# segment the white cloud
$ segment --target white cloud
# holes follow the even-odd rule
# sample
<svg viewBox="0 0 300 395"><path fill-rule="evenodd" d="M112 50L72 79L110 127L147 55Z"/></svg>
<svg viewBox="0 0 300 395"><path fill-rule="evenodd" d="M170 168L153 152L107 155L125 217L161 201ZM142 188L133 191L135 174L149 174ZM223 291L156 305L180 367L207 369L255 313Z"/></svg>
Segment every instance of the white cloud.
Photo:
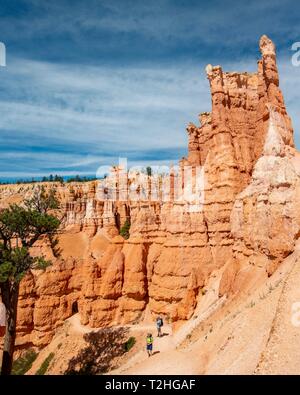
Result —
<svg viewBox="0 0 300 395"><path fill-rule="evenodd" d="M0 145L5 145L5 150L1 150L1 174L22 174L27 169L29 175L50 173L51 169L59 169L66 174L75 174L95 170L98 164L109 164L125 151L135 164L136 158L157 151L157 159L150 155L150 162L154 163L171 162L172 156L166 162L167 150L187 148L187 139L185 127L189 121L197 122L198 113L211 110L209 87L204 71L204 64L198 65L190 63L159 67L98 67L49 63L15 58L5 70L1 70L2 88L0 95L0 133L5 137ZM293 67L289 59L278 59L282 87L288 110L294 123L296 142L299 146L299 134L300 68ZM239 61L227 62L222 65L224 70L255 71L256 67L255 59L244 59ZM42 153L35 150L27 152L32 143L44 149ZM55 152L55 145L62 145L62 152ZM165 151L163 157L159 158L159 150ZM14 149L17 142L18 150Z"/></svg>
<svg viewBox="0 0 300 395"><path fill-rule="evenodd" d="M140 149L180 147L184 144L186 138L184 128L191 118L195 120L200 109L205 105L205 110L209 100L208 85L203 72L203 79L199 78L197 69L167 68L115 68L61 65L17 59L7 69L4 82L4 89L0 97L0 126L1 130L21 131L26 139L30 136L38 137L42 135L66 142L86 142L104 144L116 144L116 148L126 144L129 149Z"/></svg>
<svg viewBox="0 0 300 395"><path fill-rule="evenodd" d="M266 0L258 2L254 0L238 3L234 1L220 2L192 2L188 5L184 2L169 0L163 0L152 2L145 0L120 1L102 0L89 0L89 6L83 1L70 3L62 0L44 3L39 0L28 0L27 2L33 6L31 18L3 18L2 23L3 31L10 31L17 39L21 30L24 37L30 39L39 36L58 35L69 34L75 42L82 43L82 34L86 32L96 32L103 31L111 35L122 34L136 34L143 38L154 39L161 45L168 45L195 39L202 43L226 45L236 46L241 43L250 42L257 39L256 35L267 29L266 33L293 34L298 34L298 24L278 23L288 13L290 18L290 10L296 9L293 0ZM109 40L104 42L107 48L115 44ZM13 21L15 28L10 29Z"/></svg>

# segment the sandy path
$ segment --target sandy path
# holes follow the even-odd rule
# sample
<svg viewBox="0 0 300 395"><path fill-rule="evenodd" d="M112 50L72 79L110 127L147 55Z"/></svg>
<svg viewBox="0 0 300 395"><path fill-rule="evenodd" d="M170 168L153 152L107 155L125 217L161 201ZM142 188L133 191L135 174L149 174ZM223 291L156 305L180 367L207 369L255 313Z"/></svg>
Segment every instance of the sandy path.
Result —
<svg viewBox="0 0 300 395"><path fill-rule="evenodd" d="M79 313L78 313L65 320L68 321L71 325L70 329L78 333L82 333L83 334L88 333L99 330L100 328L99 329L95 328L91 328L87 326L82 325L80 322L80 317Z"/></svg>
<svg viewBox="0 0 300 395"><path fill-rule="evenodd" d="M299 374L300 358L300 323L299 319L300 303L300 290L299 286L300 280L300 243L297 243L294 254L295 260L290 272L284 282L277 309L272 325L269 338L265 349L262 354L260 362L257 367L256 373L261 374ZM296 310L292 310L296 303Z"/></svg>
<svg viewBox="0 0 300 395"><path fill-rule="evenodd" d="M163 336L159 338L156 335L156 331L155 324L142 324L138 325L127 325L124 327L129 328L130 332L133 336L145 336L145 332L151 332L154 338L153 349L153 353L152 357L148 357L146 350L144 346L131 357L123 366L109 373L113 374L132 374L131 370L139 366L142 366L151 359L151 365L153 364L158 355L174 348L174 339L171 326L167 325L164 325L162 330Z"/></svg>
<svg viewBox="0 0 300 395"><path fill-rule="evenodd" d="M189 351L169 350L171 351L165 350L156 354L149 358L145 357L142 361L140 359L136 365L125 369L120 372L120 374L124 374L147 375L159 375L163 374L176 375L182 374L180 375L200 374L199 370L197 367L199 360L195 365L195 352L193 356ZM117 374L117 372L111 372Z"/></svg>
<svg viewBox="0 0 300 395"><path fill-rule="evenodd" d="M163 374L193 374L197 373L194 366L195 364L191 358L191 354L186 351L175 350L178 339L173 335L172 326L164 324L162 331L164 335L160 338L156 336L156 330L155 323L144 323L136 325L125 325L124 327L129 329L131 335L137 337L144 337L146 332L151 332L154 337L154 345L152 357L148 357L147 353L144 347L139 350L123 365L119 368L109 373L112 374ZM67 320L71 325L69 330L73 332L83 334L99 330L96 328L90 328L81 324L79 314L76 314ZM186 332L181 330L180 333L180 340Z"/></svg>
<svg viewBox="0 0 300 395"><path fill-rule="evenodd" d="M216 290L218 285L219 277L217 274L212 280L209 288L211 295L207 295L207 301L205 305L199 304L195 311L193 318L185 322L174 334L170 325L164 325L163 330L164 336L160 338L154 337L154 356L148 357L145 348L139 351L122 366L118 369L109 373L111 374L125 374L155 375L168 374L173 375L184 374L188 375L193 374L202 374L203 372L200 367L205 366L205 355L198 351L198 348L194 350L188 349L178 349L180 345L192 331L204 321L226 301L226 297L218 299ZM149 331L156 334L155 324L146 325L127 325L132 332L139 331Z"/></svg>

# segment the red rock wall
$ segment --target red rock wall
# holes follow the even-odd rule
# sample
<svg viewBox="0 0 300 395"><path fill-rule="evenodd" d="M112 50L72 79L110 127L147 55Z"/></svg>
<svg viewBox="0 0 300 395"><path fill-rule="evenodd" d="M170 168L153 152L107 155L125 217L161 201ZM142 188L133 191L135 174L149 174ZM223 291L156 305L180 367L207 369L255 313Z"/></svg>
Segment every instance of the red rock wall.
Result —
<svg viewBox="0 0 300 395"><path fill-rule="evenodd" d="M116 171L117 177L108 177L105 181L65 186L55 185L62 204L63 227L59 237L63 255L44 274L30 273L22 283L19 311L19 344L33 344L41 346L49 341L55 330L72 312L72 304L77 301L82 323L94 327L133 322L141 319L147 307L153 314L161 313L173 320L189 319L214 269L225 268L219 291L220 295L237 293L254 270L260 270L262 276L271 275L284 257L293 250L294 243L299 234L299 159L294 149L292 125L286 111L279 84L274 44L264 35L260 41L261 58L256 74L224 72L220 66L206 66L211 91L212 109L210 113L201 113L199 128L191 123L188 127L188 156L181 161L181 166L201 167L204 182L203 186L204 198L200 205L193 206L190 201L177 199L173 186L177 179L171 177L170 201L161 201L165 179L138 175L121 191L127 197L120 201L109 201L108 195L118 189L124 175ZM31 194L32 185L0 188L1 204L5 205L11 200L22 200L21 195ZM147 189L139 192L141 199L135 200L127 193L138 181L138 177L144 178ZM117 234L127 218L131 220L130 238L125 240ZM158 198L150 202L149 197L156 189ZM37 248L50 253L42 242ZM189 182L194 185L194 177Z"/></svg>

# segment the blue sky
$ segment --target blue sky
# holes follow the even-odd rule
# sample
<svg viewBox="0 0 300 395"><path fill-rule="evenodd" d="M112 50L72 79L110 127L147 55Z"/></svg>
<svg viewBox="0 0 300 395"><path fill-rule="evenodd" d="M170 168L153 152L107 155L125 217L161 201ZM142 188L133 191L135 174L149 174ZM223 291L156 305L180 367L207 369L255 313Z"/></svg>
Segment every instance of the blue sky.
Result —
<svg viewBox="0 0 300 395"><path fill-rule="evenodd" d="M55 173L63 175L82 174L95 174L98 166L116 163L119 157L127 157L131 164L169 164L186 154L187 142L185 127L191 121L197 123L198 114L211 108L208 82L204 70L206 64L221 64L224 70L255 71L259 56L258 41L262 34L267 34L276 43L281 86L289 113L293 120L296 144L300 147L300 109L300 67L293 67L291 61L291 45L300 39L300 4L296 1L229 1L157 0L152 2L141 0L50 0L1 0L0 7L1 40L6 46L7 67L0 67L0 179L34 177Z"/></svg>

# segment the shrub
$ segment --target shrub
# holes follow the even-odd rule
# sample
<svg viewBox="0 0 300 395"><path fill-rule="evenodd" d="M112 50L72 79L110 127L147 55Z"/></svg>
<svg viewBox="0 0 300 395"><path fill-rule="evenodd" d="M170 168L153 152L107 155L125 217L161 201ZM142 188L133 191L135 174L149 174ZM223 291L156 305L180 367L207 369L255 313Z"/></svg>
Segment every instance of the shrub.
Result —
<svg viewBox="0 0 300 395"><path fill-rule="evenodd" d="M120 230L120 234L124 239L128 239L130 235L129 231L130 229L130 224L129 220L126 220L123 226Z"/></svg>
<svg viewBox="0 0 300 395"><path fill-rule="evenodd" d="M124 346L125 347L125 351L127 352L133 347L136 342L136 341L135 337L130 337L127 341Z"/></svg>
<svg viewBox="0 0 300 395"><path fill-rule="evenodd" d="M146 172L148 176L152 176L152 168L149 166L146 167Z"/></svg>
<svg viewBox="0 0 300 395"><path fill-rule="evenodd" d="M54 357L55 354L54 353L50 353L46 359L45 359L40 367L36 373L36 375L44 375L47 371L49 367L50 363Z"/></svg>
<svg viewBox="0 0 300 395"><path fill-rule="evenodd" d="M37 357L39 355L33 350L29 350L22 356L21 356L13 362L12 373L12 375L23 375L31 368L33 363Z"/></svg>

